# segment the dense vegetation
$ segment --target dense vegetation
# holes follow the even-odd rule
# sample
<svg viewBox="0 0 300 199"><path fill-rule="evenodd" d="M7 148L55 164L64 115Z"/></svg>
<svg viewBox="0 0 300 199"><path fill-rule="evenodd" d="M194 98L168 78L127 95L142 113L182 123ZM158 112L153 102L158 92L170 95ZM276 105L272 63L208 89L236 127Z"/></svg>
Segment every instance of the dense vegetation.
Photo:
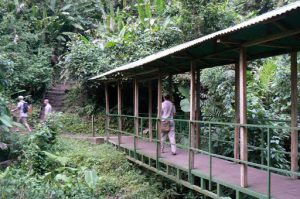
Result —
<svg viewBox="0 0 300 199"><path fill-rule="evenodd" d="M250 18L294 1L294 0L273 0L257 1L235 0L135 0L131 1L121 0L49 0L45 1L33 0L0 0L0 151L6 151L0 155L0 162L9 159L14 161L14 166L0 172L0 198L60 198L71 197L84 198L115 197L119 196L130 198L140 195L161 198L175 197L180 190L173 190L172 185L162 186L163 180L147 176L125 160L122 155L109 146L91 146L86 143L76 142L57 136L63 133L90 133L89 119L92 114L103 112L103 104L99 103L99 90L96 84L87 81L90 77L178 44L233 25ZM286 55L273 58L254 61L249 64L247 75L248 79L248 121L260 124L288 126L290 111L290 78L289 59ZM48 87L64 81L77 82L76 87L69 92L67 101L66 114L56 114L47 126L40 126L35 118L29 122L37 129L32 135L24 136L15 133L14 125L23 128L13 121L9 107L17 95L31 95L34 101L40 100ZM201 70L201 105L202 115L218 121L233 121L234 110L234 70L232 66ZM180 101L188 105L189 91L188 76L174 76L176 99L176 104L180 109ZM272 131L272 150L289 151L289 131ZM284 154L274 153L272 157L273 166L280 168L289 169L289 158ZM261 143L261 130L250 129L251 145L266 147L266 142ZM215 142L214 150L221 154L232 155L233 151L231 144ZM223 128L216 131L217 139L232 140L232 129ZM100 114L97 118L97 133L103 133L103 118ZM260 161L260 154L252 150L250 159L256 162ZM118 170L124 182L119 180L119 176L111 170ZM131 107L123 107L128 113L132 113ZM181 106L183 112L190 111ZM12 191L17 188L18 192Z"/></svg>

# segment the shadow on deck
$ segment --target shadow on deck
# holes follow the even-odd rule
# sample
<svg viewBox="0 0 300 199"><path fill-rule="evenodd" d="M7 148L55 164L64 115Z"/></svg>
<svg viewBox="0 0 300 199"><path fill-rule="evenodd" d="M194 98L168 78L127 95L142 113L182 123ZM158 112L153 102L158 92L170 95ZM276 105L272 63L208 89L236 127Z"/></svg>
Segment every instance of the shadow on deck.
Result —
<svg viewBox="0 0 300 199"><path fill-rule="evenodd" d="M142 140L138 140L136 153L143 158L138 158L133 155L134 151L134 138L131 136L122 136L122 141L120 147L129 154L128 158L133 161L158 173L177 181L186 186L214 198L226 195L222 193L222 187L226 187L236 191L236 198L242 198L242 194L259 198L267 198L268 187L267 185L268 173L263 170L251 167L248 167L248 176L249 186L245 188L240 187L240 165L229 161L218 158L212 158L212 176L213 188L217 191L209 191L208 184L210 168L209 167L209 156L195 153L195 167L192 171L193 176L200 179L198 183L196 181L189 185L187 178L177 176L171 177L169 168L179 168L180 172L185 174L187 177L188 169L188 157L189 155L187 150L177 149L177 155L171 155L170 149L167 148L166 152L161 154L159 161L162 165L165 165L165 172L163 171L156 170L151 161L151 160L155 162L156 158L156 145L155 143ZM300 180L295 180L289 177L272 173L271 176L271 194L272 198L285 199L296 199L300 198ZM118 137L110 137L109 142L115 145L118 145ZM145 159L149 158L146 162Z"/></svg>

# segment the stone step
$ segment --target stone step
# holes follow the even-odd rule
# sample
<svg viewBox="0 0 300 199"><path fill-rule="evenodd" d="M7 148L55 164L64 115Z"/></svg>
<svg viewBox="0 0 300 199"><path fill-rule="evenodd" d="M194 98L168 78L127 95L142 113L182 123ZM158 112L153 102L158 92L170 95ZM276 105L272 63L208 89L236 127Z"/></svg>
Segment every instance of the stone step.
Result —
<svg viewBox="0 0 300 199"><path fill-rule="evenodd" d="M66 95L65 90L52 90L52 89L46 92L46 96L47 94L50 95L65 95L65 93Z"/></svg>
<svg viewBox="0 0 300 199"><path fill-rule="evenodd" d="M45 99L49 99L47 100L51 101L52 104L54 101L65 101L66 97L67 96L47 96L46 94Z"/></svg>

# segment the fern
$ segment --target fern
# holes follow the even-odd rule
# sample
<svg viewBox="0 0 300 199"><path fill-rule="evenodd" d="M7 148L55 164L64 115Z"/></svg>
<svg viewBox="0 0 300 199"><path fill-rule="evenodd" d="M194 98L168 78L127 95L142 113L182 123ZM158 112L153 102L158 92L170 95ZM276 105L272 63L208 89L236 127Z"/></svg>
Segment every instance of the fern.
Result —
<svg viewBox="0 0 300 199"><path fill-rule="evenodd" d="M276 72L277 66L275 62L273 61L267 61L263 66L260 71L259 78L260 84L265 88L269 87L270 84L274 78Z"/></svg>

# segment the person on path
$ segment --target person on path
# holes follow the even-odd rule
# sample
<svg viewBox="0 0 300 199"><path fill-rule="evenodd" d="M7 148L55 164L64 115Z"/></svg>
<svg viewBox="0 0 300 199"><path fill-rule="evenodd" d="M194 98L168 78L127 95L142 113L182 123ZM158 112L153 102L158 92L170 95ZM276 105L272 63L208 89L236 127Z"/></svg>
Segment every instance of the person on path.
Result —
<svg viewBox="0 0 300 199"><path fill-rule="evenodd" d="M30 108L27 102L25 101L23 96L20 96L18 97L19 101L17 105L17 108L11 111L13 112L19 110L19 113L18 122L22 123L27 129L30 133L32 131L30 127L27 122L28 115L29 109Z"/></svg>
<svg viewBox="0 0 300 199"><path fill-rule="evenodd" d="M44 99L44 107L42 108L42 112L41 116L42 122L45 122L49 116L52 112L52 108L51 104L50 104L48 99Z"/></svg>
<svg viewBox="0 0 300 199"><path fill-rule="evenodd" d="M172 155L176 155L176 149L175 130L175 123L173 119L174 115L175 117L176 112L174 104L170 101L170 97L169 95L165 95L164 98L164 100L162 104L162 114L161 112L162 121L166 120L166 119L170 121L170 131L166 133L162 133L161 138L161 151L163 154L164 150L164 145L167 137L168 135L171 145L171 149Z"/></svg>

